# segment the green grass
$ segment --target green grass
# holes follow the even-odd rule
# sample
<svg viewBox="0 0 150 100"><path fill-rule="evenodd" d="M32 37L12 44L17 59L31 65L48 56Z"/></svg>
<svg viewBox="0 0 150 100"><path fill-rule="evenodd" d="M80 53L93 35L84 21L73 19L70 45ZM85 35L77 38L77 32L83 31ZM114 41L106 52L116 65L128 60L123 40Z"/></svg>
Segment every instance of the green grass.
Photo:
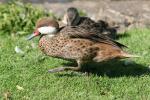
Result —
<svg viewBox="0 0 150 100"><path fill-rule="evenodd" d="M16 100L114 100L112 99L119 100L121 99L126 100L146 100L150 99L150 73L148 67L150 64L149 59L150 61L150 53L149 55L150 49L150 30L146 29L141 30L137 29L128 32L127 35L121 37L118 41L126 45L130 48L126 50L133 54L136 54L142 56L141 58L137 58L131 59L135 62L126 66L124 64L124 60L118 61L106 62L102 64L94 64L85 65L86 69L90 74L89 76L83 75L80 73L70 72L72 71L51 74L47 72L48 69L63 65L64 64L70 64L70 62L45 56L46 55L42 54L38 48L32 48L31 43L36 43L38 46L38 39L34 39L33 41L26 41L24 37L20 37L0 36L0 99L4 99L4 95L8 90L11 94L11 99ZM14 51L15 46L19 46L25 53L24 55L18 54ZM22 90L16 89L17 84L25 89Z"/></svg>

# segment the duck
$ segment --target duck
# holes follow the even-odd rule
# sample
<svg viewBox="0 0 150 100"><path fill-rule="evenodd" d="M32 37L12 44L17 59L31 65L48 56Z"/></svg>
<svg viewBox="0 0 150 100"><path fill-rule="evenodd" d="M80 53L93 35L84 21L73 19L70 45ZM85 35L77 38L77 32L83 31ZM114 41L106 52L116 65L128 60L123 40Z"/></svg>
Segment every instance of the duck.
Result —
<svg viewBox="0 0 150 100"><path fill-rule="evenodd" d="M68 26L64 27L63 29L59 28L59 25L57 21L53 19L47 18L43 18L37 21L35 29L34 29L32 34L26 39L30 40L33 39L35 37L40 36L39 43L39 47L42 52L48 56L61 59L72 61L76 61L77 62L77 66L67 66L59 67L52 69L49 70L50 73L66 71L70 70L75 71L81 71L83 64L87 63L88 62L100 62L107 61L113 59L120 59L124 58L137 57L136 55L132 55L123 50L120 45L114 43L109 41L100 41L94 34L93 38L91 34L91 38L84 36L83 34L87 32L84 28L77 26L76 27Z"/></svg>
<svg viewBox="0 0 150 100"><path fill-rule="evenodd" d="M108 23L106 21L100 20L99 20L96 22L90 18L88 17L82 17L80 16L78 11L77 8L73 7L70 7L70 9L69 7L64 15L64 17L62 21L63 23L69 26L79 26L84 28L92 32L94 32L98 34L102 34L107 36L113 39L116 39L117 35L117 28L119 27L110 27Z"/></svg>

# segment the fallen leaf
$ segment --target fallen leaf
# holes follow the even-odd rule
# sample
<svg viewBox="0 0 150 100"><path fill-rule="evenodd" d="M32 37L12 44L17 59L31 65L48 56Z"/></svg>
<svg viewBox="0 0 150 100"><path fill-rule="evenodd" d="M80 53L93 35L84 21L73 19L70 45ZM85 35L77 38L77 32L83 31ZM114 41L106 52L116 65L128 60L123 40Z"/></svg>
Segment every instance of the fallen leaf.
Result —
<svg viewBox="0 0 150 100"><path fill-rule="evenodd" d="M24 53L17 45L15 48L15 52L20 54L24 54Z"/></svg>
<svg viewBox="0 0 150 100"><path fill-rule="evenodd" d="M19 90L24 90L24 88L18 85L15 87Z"/></svg>
<svg viewBox="0 0 150 100"><path fill-rule="evenodd" d="M7 91L3 94L4 96L4 100L10 100L11 98L11 93L8 91Z"/></svg>

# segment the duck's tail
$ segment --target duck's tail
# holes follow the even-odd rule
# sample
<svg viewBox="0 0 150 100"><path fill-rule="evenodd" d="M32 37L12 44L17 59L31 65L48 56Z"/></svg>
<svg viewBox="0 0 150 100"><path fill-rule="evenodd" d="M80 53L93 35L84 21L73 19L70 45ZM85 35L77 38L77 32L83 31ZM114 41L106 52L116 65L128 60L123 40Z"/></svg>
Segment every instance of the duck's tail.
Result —
<svg viewBox="0 0 150 100"><path fill-rule="evenodd" d="M140 57L142 56L134 55L124 52L123 52L119 55L122 56L124 58L135 58Z"/></svg>
<svg viewBox="0 0 150 100"><path fill-rule="evenodd" d="M112 51L108 52L110 51L106 51L100 52L102 51L98 52L97 56L93 59L95 62L107 61L108 60L115 59L119 59L130 58L134 58L141 57L137 55L133 55L128 53L122 50L120 51L115 50L117 51Z"/></svg>

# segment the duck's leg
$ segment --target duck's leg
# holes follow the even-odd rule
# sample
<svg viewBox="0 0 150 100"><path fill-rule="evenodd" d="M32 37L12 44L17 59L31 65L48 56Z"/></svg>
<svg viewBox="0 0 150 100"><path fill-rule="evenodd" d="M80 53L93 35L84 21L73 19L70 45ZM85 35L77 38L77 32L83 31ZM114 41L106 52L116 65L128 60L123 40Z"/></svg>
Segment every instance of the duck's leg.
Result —
<svg viewBox="0 0 150 100"><path fill-rule="evenodd" d="M77 62L78 66L76 67L60 67L48 70L48 72L52 73L66 71L70 70L75 71L80 71L81 69L82 62L79 60Z"/></svg>

